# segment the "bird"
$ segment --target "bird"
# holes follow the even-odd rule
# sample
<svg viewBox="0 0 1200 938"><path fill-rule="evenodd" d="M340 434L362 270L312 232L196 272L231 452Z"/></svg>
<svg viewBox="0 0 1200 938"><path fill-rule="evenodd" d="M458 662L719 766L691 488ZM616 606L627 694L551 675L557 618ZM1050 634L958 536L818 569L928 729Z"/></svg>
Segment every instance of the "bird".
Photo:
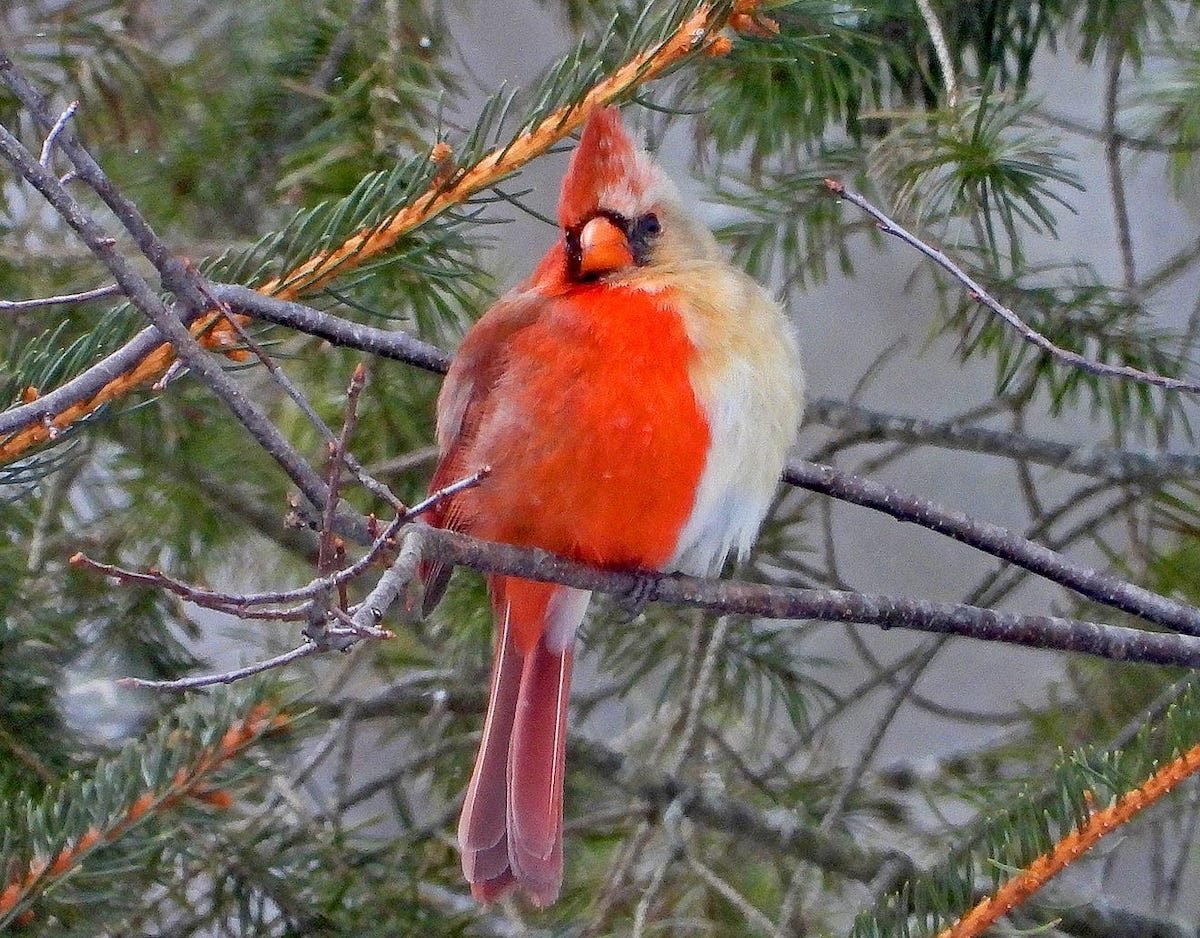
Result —
<svg viewBox="0 0 1200 938"><path fill-rule="evenodd" d="M432 493L483 470L482 481L438 503L426 523L489 541L550 551L599 568L645 574L676 572L704 576L716 574L731 554L746 557L770 505L802 415L805 386L794 328L778 303L754 279L728 262L710 230L696 218L660 166L625 130L618 108L606 105L590 113L561 184L558 238L528 278L501 298L466 332L436 401L439 461L429 484ZM563 881L563 792L568 702L575 638L592 594L583 590L493 573L487 580L495 632L487 714L458 829L463 872L475 899L492 903L517 888L538 908L556 901ZM437 605L451 571L433 562L422 567L425 611Z"/></svg>

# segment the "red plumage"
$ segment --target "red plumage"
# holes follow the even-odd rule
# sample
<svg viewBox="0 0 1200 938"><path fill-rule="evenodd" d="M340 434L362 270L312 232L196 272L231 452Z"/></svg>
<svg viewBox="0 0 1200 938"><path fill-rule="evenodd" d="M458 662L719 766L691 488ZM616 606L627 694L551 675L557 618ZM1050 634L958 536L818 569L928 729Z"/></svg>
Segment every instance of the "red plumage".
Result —
<svg viewBox="0 0 1200 938"><path fill-rule="evenodd" d="M740 331L764 317L775 330L779 309L755 292L712 307L709 301L759 289L722 263L709 234L694 231L655 165L626 138L616 109L601 109L590 117L563 184L559 213L564 233L526 283L496 303L465 337L438 399L438 438L441 454L431 491L490 465L485 481L452 497L429 516L429 523L498 542L543 548L600 567L641 570L686 566L694 572L714 566L758 527L800 410L797 378L776 374L794 362L794 349L785 335L785 355L765 358L767 396L733 381L727 396L712 379L759 367L743 357ZM464 871L476 898L491 901L517 885L539 906L555 900L562 882L562 819L567 713L574 635L586 609L589 593L510 577L488 579L496 634L488 713L459 828ZM728 412L744 398L751 427L775 407L763 457L743 453ZM587 258L588 227L601 224L608 246ZM424 570L431 601L444 589L445 570ZM692 276L674 270L679 253L698 256ZM737 460L768 461L767 472L741 472ZM638 260L626 268L604 268L609 257Z"/></svg>

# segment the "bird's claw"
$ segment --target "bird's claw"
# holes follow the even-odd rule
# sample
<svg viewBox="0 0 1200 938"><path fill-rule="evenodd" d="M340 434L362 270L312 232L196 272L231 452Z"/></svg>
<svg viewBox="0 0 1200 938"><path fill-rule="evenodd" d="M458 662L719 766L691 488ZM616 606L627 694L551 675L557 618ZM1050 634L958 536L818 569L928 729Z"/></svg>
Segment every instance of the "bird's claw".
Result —
<svg viewBox="0 0 1200 938"><path fill-rule="evenodd" d="M644 573L638 572L632 586L625 592L614 595L614 600L620 623L627 623L632 621L642 614L647 604L655 598L658 575L651 573Z"/></svg>

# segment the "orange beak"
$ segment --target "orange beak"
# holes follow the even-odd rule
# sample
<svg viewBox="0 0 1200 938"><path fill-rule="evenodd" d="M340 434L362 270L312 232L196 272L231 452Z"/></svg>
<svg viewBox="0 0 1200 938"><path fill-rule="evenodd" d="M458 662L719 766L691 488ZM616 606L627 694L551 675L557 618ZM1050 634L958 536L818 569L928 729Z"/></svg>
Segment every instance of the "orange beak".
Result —
<svg viewBox="0 0 1200 938"><path fill-rule="evenodd" d="M579 274L586 277L599 276L634 264L634 256L625 231L607 217L599 216L587 221L580 233L580 257Z"/></svg>

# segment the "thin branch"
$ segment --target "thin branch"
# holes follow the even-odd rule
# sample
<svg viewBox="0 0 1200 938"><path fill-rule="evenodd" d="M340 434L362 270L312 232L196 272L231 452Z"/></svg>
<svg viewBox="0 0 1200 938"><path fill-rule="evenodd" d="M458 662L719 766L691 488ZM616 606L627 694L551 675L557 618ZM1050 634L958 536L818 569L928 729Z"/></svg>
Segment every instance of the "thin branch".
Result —
<svg viewBox="0 0 1200 938"><path fill-rule="evenodd" d="M34 298L23 300L0 300L0 312L15 312L57 305L69 305L80 304L99 299L120 295L121 289L118 284L111 284L81 292L40 298Z"/></svg>
<svg viewBox="0 0 1200 938"><path fill-rule="evenodd" d="M68 559L69 565L91 570L118 581L163 589L199 606L215 609L242 618L297 619L304 618L309 609L308 603L294 608L254 612L252 607L289 602L305 602L356 579L389 548L394 546L394 538L402 526L413 521L444 500L481 482L490 472L490 467L484 467L475 473L440 489L395 518L377 538L363 557L341 570L315 578L301 588L246 594L234 594L204 589L181 581L153 568L146 571L135 571L94 560L79 551Z"/></svg>
<svg viewBox="0 0 1200 938"><path fill-rule="evenodd" d="M337 346L349 348L414 365L435 373L444 374L449 367L450 357L447 353L402 331L381 329L339 318L294 301L264 295L255 290L237 285L208 283L208 288L216 298L236 311L264 321L282 325L326 340Z"/></svg>
<svg viewBox="0 0 1200 938"><path fill-rule="evenodd" d="M1002 527L941 506L931 500L829 466L793 459L785 468L784 482L889 514L898 519L923 526L1022 567L1069 588L1092 600L1192 635L1200 635L1200 609L1168 598L1081 564Z"/></svg>
<svg viewBox="0 0 1200 938"><path fill-rule="evenodd" d="M79 139L69 121L62 123L56 138L57 144L73 165L77 177L88 185L105 204L130 235L139 250L161 276L163 285L180 299L186 307L196 311L205 309L204 299L197 288L196 279L184 260L174 255L166 243L159 237L134 203L115 186ZM45 99L16 67L4 49L0 46L0 81L43 126L50 128L57 126L56 116ZM46 191L35 184L36 188L50 201ZM63 209L51 201L52 205L62 214Z"/></svg>
<svg viewBox="0 0 1200 938"><path fill-rule="evenodd" d="M1138 151L1177 154L1194 154L1198 148L1196 143L1175 141L1164 143L1160 141L1136 136L1116 129L1112 135L1121 147ZM1105 131L1065 115L1054 113L1038 107L1035 112L1041 119L1052 126L1092 139L1102 141L1106 139Z"/></svg>
<svg viewBox="0 0 1200 938"><path fill-rule="evenodd" d="M119 349L54 390L39 396L35 401L0 411L0 437L28 427L28 432L0 440L0 462L8 461L18 456L35 443L46 439L45 424L50 420L55 428L62 429L94 412L102 406L125 393L124 381L149 380L151 375L142 373L149 356L157 349L168 348L156 329L150 327L141 331Z"/></svg>
<svg viewBox="0 0 1200 938"><path fill-rule="evenodd" d="M854 763L848 768L821 821L819 829L824 832L830 831L840 818L850 797L860 783L884 738L898 713L908 700L908 696L944 644L945 638L931 640L930 646L908 668L905 678L897 680L889 703L877 717L866 740L860 749Z"/></svg>
<svg viewBox="0 0 1200 938"><path fill-rule="evenodd" d="M893 236L914 248L948 272L966 288L972 298L996 314L1013 328L1022 338L1060 361L1094 375L1127 379L1148 384L1169 390L1200 394L1200 383L1144 371L1127 365L1112 365L1094 360L1059 346L1024 322L1015 312L1001 303L943 252L922 241L869 202L861 195L847 188L839 180L825 179L825 186L833 193L858 207L876 220L882 232Z"/></svg>
<svg viewBox="0 0 1200 938"><path fill-rule="evenodd" d="M694 851L688 851L688 862L691 869L698 877L736 908L750 926L756 931L773 938L783 938L784 932L739 891L703 862Z"/></svg>
<svg viewBox="0 0 1200 938"><path fill-rule="evenodd" d="M79 107L79 100L71 102L58 118L51 128L43 143L39 159L39 164L48 169L53 155L53 151L68 122L73 118Z"/></svg>
<svg viewBox="0 0 1200 938"><path fill-rule="evenodd" d="M154 568L144 572L131 570L94 560L78 551L67 560L71 566L90 570L111 578L120 583L141 585L165 590L192 604L243 618L257 618L283 621L304 619L308 609L307 604L285 609L258 610L251 607L299 599L309 599L314 591L311 587L301 590L262 594L241 595L225 593L199 588L176 579ZM332 587L331 577L317 581L325 589Z"/></svg>
<svg viewBox="0 0 1200 938"><path fill-rule="evenodd" d="M819 398L806 404L805 419L853 435L841 443L888 441L916 445L930 445L963 451L1004 457L1118 482L1159 482L1200 477L1200 454L1140 451L1093 444L1074 445L1017 432L963 424L959 420L939 421L878 411L831 398Z"/></svg>
<svg viewBox="0 0 1200 938"><path fill-rule="evenodd" d="M879 894L890 892L917 870L913 860L901 851L887 851L860 845L841 832L824 833L798 813L765 810L713 788L661 770L653 761L626 755L601 742L571 732L568 738L568 759L575 766L592 771L629 794L629 801L645 803L646 810L658 815L674 806L686 819L750 847L796 859L830 873L876 887ZM355 701L355 711L361 719L391 719L397 716L434 711L481 715L486 705L486 687L468 684L443 685L447 672L423 671L383 689L361 702ZM1075 896L1055 896L1044 913L1062 920L1068 926L1094 924L1094 930L1079 932L1098 936L1157 935L1179 938L1174 931L1158 929L1162 922L1115 908L1102 917ZM318 707L325 718L335 718L347 713L349 702L329 700ZM1036 901L1025 907L1042 911Z"/></svg>
<svg viewBox="0 0 1200 938"><path fill-rule="evenodd" d="M1123 275L1123 285L1127 294L1131 295L1136 288L1137 280L1130 219L1125 184L1121 166L1121 144L1117 136L1116 121L1121 70L1124 51L1122 42L1108 42L1104 96L1103 131L1105 160L1113 206L1119 253Z"/></svg>
<svg viewBox="0 0 1200 938"><path fill-rule="evenodd" d="M796 813L784 818L689 782L618 752L598 742L571 735L568 741L568 757L573 764L586 766L645 802L658 814L677 804L683 817L762 848L803 859L823 869L859 882L871 882L890 862L899 861L890 882L894 885L913 872L912 860L902 854L864 848L842 835L821 832Z"/></svg>
<svg viewBox="0 0 1200 938"><path fill-rule="evenodd" d="M956 72L943 28L929 0L915 0L933 44L942 74L947 104L952 108L957 105L959 94Z"/></svg>
<svg viewBox="0 0 1200 938"><path fill-rule="evenodd" d="M360 362L354 369L347 389L342 429L337 438L328 443L330 464L327 481L329 496L323 512L318 549L317 574L329 573L334 561L333 557L337 506L340 495L340 485L342 470L350 439L358 420L357 407L358 401L367 379L365 366ZM325 426L324 421L320 421L321 426Z"/></svg>
<svg viewBox="0 0 1200 938"><path fill-rule="evenodd" d="M353 47L357 32L363 27L378 5L379 0L358 0L344 24L330 44L324 59L309 81L309 87L315 92L321 95L327 95L338 76L345 59Z"/></svg>
<svg viewBox="0 0 1200 938"><path fill-rule="evenodd" d="M57 388L32 402L0 411L0 435L28 429L0 442L0 463L17 457L32 445L46 438L46 422L61 430L138 385L151 381L166 369L158 366L171 357L169 346L154 326L141 331L120 349ZM217 301L228 305L233 311L285 326L324 339L336 345L411 364L442 375L449 367L450 355L401 331L380 329L345 320L292 301L279 300L236 285L206 283L205 288ZM192 327L199 333L210 321L207 317Z"/></svg>
<svg viewBox="0 0 1200 938"><path fill-rule="evenodd" d="M171 691L183 691L221 684L229 684L275 668L282 667L295 661L315 654L322 650L317 643L310 641L281 654L244 667L219 673L189 677L175 680L150 680L133 677L121 677L116 683L126 687Z"/></svg>

